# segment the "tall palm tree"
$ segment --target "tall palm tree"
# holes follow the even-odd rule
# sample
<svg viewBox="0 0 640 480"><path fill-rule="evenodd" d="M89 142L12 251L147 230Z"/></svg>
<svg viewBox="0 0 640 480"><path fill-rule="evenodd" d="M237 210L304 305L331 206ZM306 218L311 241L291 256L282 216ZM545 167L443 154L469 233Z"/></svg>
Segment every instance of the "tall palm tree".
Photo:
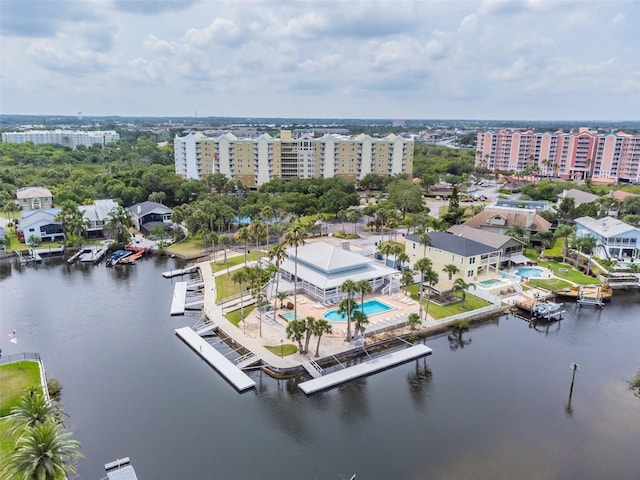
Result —
<svg viewBox="0 0 640 480"><path fill-rule="evenodd" d="M465 307L464 306L464 302L466 298L466 291L472 286L474 286L474 284L467 283L463 278L457 278L454 283L453 288L454 291L460 291L461 293L461 308Z"/></svg>
<svg viewBox="0 0 640 480"><path fill-rule="evenodd" d="M247 260L248 244L251 239L251 233L247 227L243 226L236 231L235 236L236 239L244 243L245 266L247 265Z"/></svg>
<svg viewBox="0 0 640 480"><path fill-rule="evenodd" d="M389 256L392 252L394 245L389 241L383 243L379 245L379 250L384 256L385 254L385 264L389 263L388 262Z"/></svg>
<svg viewBox="0 0 640 480"><path fill-rule="evenodd" d="M456 265L452 264L448 264L443 267L443 271L448 274L448 279L451 280L453 275L459 272L459 268Z"/></svg>
<svg viewBox="0 0 640 480"><path fill-rule="evenodd" d="M105 224L105 229L111 236L116 237L117 243L126 243L129 238L129 233L127 229L132 226L132 221L131 212L119 205L118 207L110 211L107 216L107 220Z"/></svg>
<svg viewBox="0 0 640 480"><path fill-rule="evenodd" d="M429 286L427 294L425 310L425 322L428 318L428 312L430 299L432 288L438 281L439 277L436 271L429 267L425 272L423 281Z"/></svg>
<svg viewBox="0 0 640 480"><path fill-rule="evenodd" d="M431 239L428 233L424 232L420 234L419 239L419 244L423 245L424 246L423 257L426 257L426 252L427 246L431 246Z"/></svg>
<svg viewBox="0 0 640 480"><path fill-rule="evenodd" d="M304 353L302 342L306 331L306 321L303 319L295 319L288 322L286 329L287 338L291 339L298 342L298 348L300 353Z"/></svg>
<svg viewBox="0 0 640 480"><path fill-rule="evenodd" d="M321 337L325 334L332 333L332 327L330 322L323 318L320 318L315 321L312 326L312 334L317 337L317 343L315 356L319 358L319 350Z"/></svg>
<svg viewBox="0 0 640 480"><path fill-rule="evenodd" d="M268 230L267 226L264 222L260 221L256 221L251 223L248 227L249 232L251 236L256 242L256 249L260 252L261 242L262 240L268 238Z"/></svg>
<svg viewBox="0 0 640 480"><path fill-rule="evenodd" d="M570 236L574 233L575 229L573 226L566 224L560 224L554 233L554 238L563 238L563 263L566 263L566 259L568 252L570 240Z"/></svg>
<svg viewBox="0 0 640 480"><path fill-rule="evenodd" d="M355 310L353 313L354 327L356 337L360 333L364 338L364 334L366 327L369 322L367 315L363 311L359 310Z"/></svg>
<svg viewBox="0 0 640 480"><path fill-rule="evenodd" d="M231 245L232 244L232 240L230 236L228 235L220 235L219 238L219 243L223 249L224 257L224 263L227 270L227 276L229 276L229 269L227 259L227 251Z"/></svg>
<svg viewBox="0 0 640 480"><path fill-rule="evenodd" d="M298 278L297 274L298 268L298 245L304 245L304 239L306 235L304 228L299 224L297 224L285 232L283 241L284 245L290 246L294 247L294 256L295 254L294 263L294 318L297 318L297 284Z"/></svg>
<svg viewBox="0 0 640 480"><path fill-rule="evenodd" d="M363 279L355 282L355 288L357 292L361 295L361 309L364 314L364 296L372 292L372 286L369 280Z"/></svg>
<svg viewBox="0 0 640 480"><path fill-rule="evenodd" d="M421 321L420 317L418 313L413 312L408 315L408 322L411 330L415 330L418 325L419 325Z"/></svg>
<svg viewBox="0 0 640 480"><path fill-rule="evenodd" d="M233 276L231 277L233 282L239 285L240 291L241 320L244 327L244 321L243 288L244 284L249 280L249 276L246 268L242 268L236 271L235 271Z"/></svg>
<svg viewBox="0 0 640 480"><path fill-rule="evenodd" d="M27 427L17 443L13 451L9 454L0 470L0 478L17 478L25 480L55 480L61 478L67 478L67 473L77 473L72 461L82 456L78 450L80 446L79 442L70 439L72 434L64 431L62 425L50 420L43 423L38 423L31 427Z"/></svg>
<svg viewBox="0 0 640 480"><path fill-rule="evenodd" d="M414 266L416 270L420 271L420 279L419 302L419 314L422 319L422 304L424 285L424 281L425 271L432 269L432 263L430 259L425 257L420 259L416 262Z"/></svg>
<svg viewBox="0 0 640 480"><path fill-rule="evenodd" d="M305 322L306 328L305 335L304 354L308 353L310 339L313 334L317 320L314 316L308 316L305 318Z"/></svg>
<svg viewBox="0 0 640 480"><path fill-rule="evenodd" d="M396 258L398 262L399 262L401 267L401 271L404 272L406 268L405 267L405 266L410 259L409 255L405 252L403 251L398 254Z"/></svg>
<svg viewBox="0 0 640 480"><path fill-rule="evenodd" d="M356 282L352 280L348 279L341 285L340 290L347 294L347 298L341 302L340 306L341 312L347 315L347 341L351 341L351 320L353 311L353 307L357 305L353 299L355 294L358 290ZM342 307L344 302L344 308Z"/></svg>
<svg viewBox="0 0 640 480"><path fill-rule="evenodd" d="M279 290L279 280L280 276L279 274L280 266L287 257L285 244L281 243L277 243L269 250L268 255L273 262L275 266L276 286L276 294ZM276 306L277 294L274 298L274 316L276 311Z"/></svg>

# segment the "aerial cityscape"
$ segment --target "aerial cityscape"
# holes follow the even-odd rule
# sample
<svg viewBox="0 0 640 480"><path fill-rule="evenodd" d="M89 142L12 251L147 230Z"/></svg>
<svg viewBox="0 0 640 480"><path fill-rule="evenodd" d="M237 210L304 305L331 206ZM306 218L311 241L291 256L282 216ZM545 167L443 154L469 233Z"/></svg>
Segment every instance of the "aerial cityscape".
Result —
<svg viewBox="0 0 640 480"><path fill-rule="evenodd" d="M235 478L386 479L634 478L640 469L640 355L640 57L636 26L640 12L632 2L526 0L251 2L200 0L4 1L0 5L0 312L0 479L78 479L105 480Z"/></svg>

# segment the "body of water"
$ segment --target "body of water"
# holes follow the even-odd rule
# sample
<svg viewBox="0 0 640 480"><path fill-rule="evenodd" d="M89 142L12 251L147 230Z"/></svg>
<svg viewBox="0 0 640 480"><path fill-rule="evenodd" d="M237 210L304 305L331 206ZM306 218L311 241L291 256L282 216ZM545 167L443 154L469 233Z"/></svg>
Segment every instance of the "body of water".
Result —
<svg viewBox="0 0 640 480"><path fill-rule="evenodd" d="M569 303L563 321L536 327L512 315L471 328L461 339L442 336L425 340L433 355L307 398L297 387L298 378L279 382L256 370L250 373L259 387L240 395L173 334L175 328L195 323L195 318L169 316L173 281L162 278L161 272L179 267L173 259L148 258L133 266L115 267L79 265L69 266L58 260L47 260L40 266L19 269L14 262L0 263L0 346L5 354L27 351L41 352L49 375L60 379L67 426L81 443L85 458L79 462L79 478L90 480L104 478L104 463L129 455L141 480L262 479L348 479L355 473L358 479L631 479L640 473L640 400L628 390L628 379L640 366L640 293L617 294L602 311ZM567 405L571 377L571 361L579 364L571 406ZM19 344L8 343L7 333L16 329Z"/></svg>

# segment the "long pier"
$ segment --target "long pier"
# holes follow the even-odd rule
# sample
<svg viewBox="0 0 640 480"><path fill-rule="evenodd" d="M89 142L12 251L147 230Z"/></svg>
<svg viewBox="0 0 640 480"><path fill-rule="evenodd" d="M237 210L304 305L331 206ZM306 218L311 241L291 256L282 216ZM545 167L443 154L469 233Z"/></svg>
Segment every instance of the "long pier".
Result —
<svg viewBox="0 0 640 480"><path fill-rule="evenodd" d="M371 374L432 353L432 349L422 344L418 344L408 348L390 353L359 364L318 377L300 384L297 386L307 395L324 390L357 378Z"/></svg>
<svg viewBox="0 0 640 480"><path fill-rule="evenodd" d="M207 342L190 327L183 327L175 330L175 333L201 357L206 361L240 392L247 390L256 386L255 382L228 359Z"/></svg>
<svg viewBox="0 0 640 480"><path fill-rule="evenodd" d="M198 267L197 265L192 265L186 267L182 269L173 270L162 273L163 278L171 278L177 276L193 273L197 271Z"/></svg>

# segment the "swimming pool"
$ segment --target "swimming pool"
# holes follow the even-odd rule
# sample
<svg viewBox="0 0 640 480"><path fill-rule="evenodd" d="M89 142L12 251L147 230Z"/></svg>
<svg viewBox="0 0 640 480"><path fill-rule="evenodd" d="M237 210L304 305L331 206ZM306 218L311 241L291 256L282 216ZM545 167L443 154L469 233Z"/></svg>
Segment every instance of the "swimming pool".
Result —
<svg viewBox="0 0 640 480"><path fill-rule="evenodd" d="M503 283L501 280L495 279L489 279L477 283L481 286L485 288L489 288Z"/></svg>
<svg viewBox="0 0 640 480"><path fill-rule="evenodd" d="M284 318L287 322L294 320L296 314L294 313L296 312L288 312L280 314L280 317ZM301 315L299 314L298 313L297 318L300 319L305 318Z"/></svg>
<svg viewBox="0 0 640 480"><path fill-rule="evenodd" d="M542 270L538 268L532 267L521 267L516 270L515 274L521 277L534 278L538 278L542 276Z"/></svg>
<svg viewBox="0 0 640 480"><path fill-rule="evenodd" d="M363 308L365 314L368 317L382 313L393 309L393 307L377 299L370 299L372 300L365 301L364 304L358 304L359 309ZM329 321L338 322L347 322L347 317L339 313L337 308L334 308L325 312L322 317Z"/></svg>

